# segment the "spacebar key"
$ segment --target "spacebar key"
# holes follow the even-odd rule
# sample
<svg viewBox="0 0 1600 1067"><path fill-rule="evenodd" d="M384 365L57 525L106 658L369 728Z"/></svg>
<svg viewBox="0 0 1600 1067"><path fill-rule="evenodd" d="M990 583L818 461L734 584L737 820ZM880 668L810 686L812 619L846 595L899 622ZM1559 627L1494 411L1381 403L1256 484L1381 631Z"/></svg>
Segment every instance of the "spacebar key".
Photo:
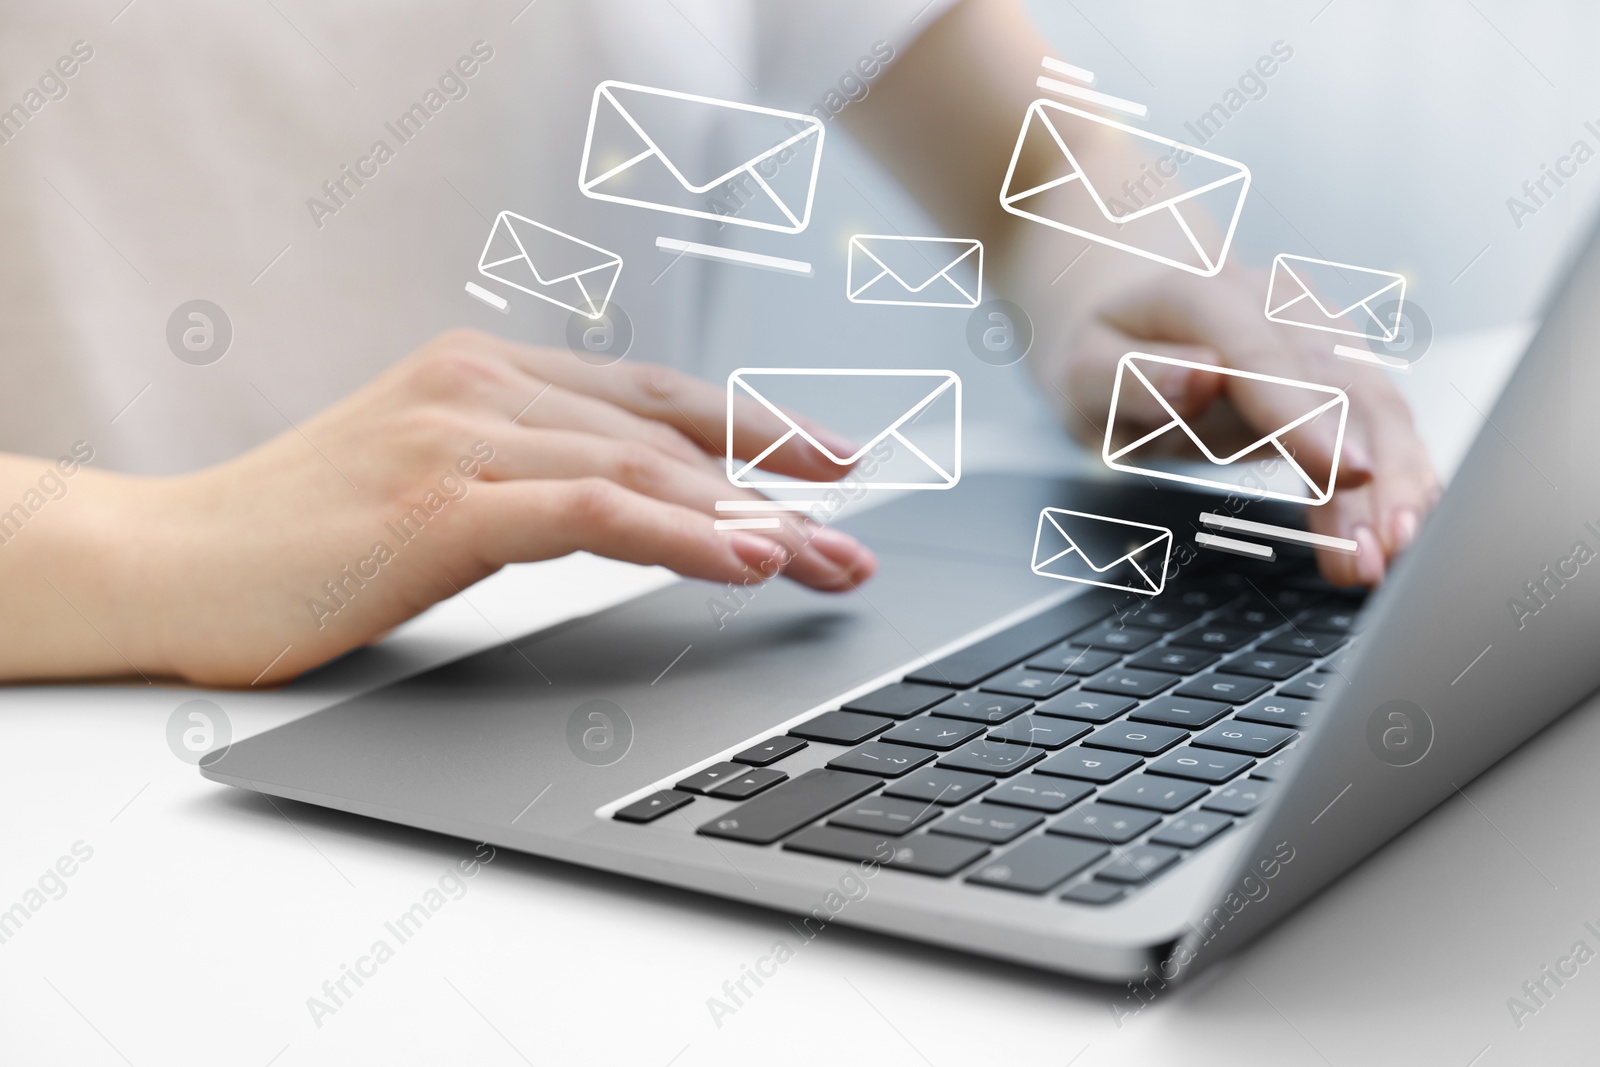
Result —
<svg viewBox="0 0 1600 1067"><path fill-rule="evenodd" d="M867 775L831 769L819 768L804 773L733 809L722 816L699 827L697 833L755 844L770 844L847 803L868 794L882 784L881 779Z"/></svg>

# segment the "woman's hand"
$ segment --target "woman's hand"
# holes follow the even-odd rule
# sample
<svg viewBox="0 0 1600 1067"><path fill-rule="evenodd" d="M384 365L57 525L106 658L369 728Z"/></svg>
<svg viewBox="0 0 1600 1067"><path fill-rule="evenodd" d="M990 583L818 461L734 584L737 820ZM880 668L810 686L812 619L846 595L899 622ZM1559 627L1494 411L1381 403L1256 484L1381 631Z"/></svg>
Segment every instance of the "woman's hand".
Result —
<svg viewBox="0 0 1600 1067"><path fill-rule="evenodd" d="M443 335L350 397L238 459L191 475L164 479L130 478L83 469L38 530L24 529L0 558L0 588L28 587L37 610L29 632L10 635L0 655L0 675L10 678L125 674L168 675L207 685L270 684L287 680L386 631L512 562L548 559L582 550L721 582L752 582L782 574L820 590L847 590L875 573L875 559L845 534L801 522L763 534L713 531L714 501L752 494L731 486L718 459L728 434L723 391L662 367L638 364L596 368L559 353L461 330ZM800 450L783 448L762 463L769 471L816 480L837 477ZM777 418L754 406L735 421L762 431ZM734 442L736 455L750 459L755 439Z"/></svg>
<svg viewBox="0 0 1600 1067"><path fill-rule="evenodd" d="M1252 271L1231 268L1210 279L1165 272L1101 299L1087 311L1077 335L1045 371L1059 380L1061 416L1081 438L1100 446L1118 362L1125 353L1135 351L1343 388L1351 400L1334 496L1327 505L1307 508L1312 530L1357 541L1357 555L1321 551L1318 558L1324 575L1335 584L1379 584L1389 562L1409 545L1439 492L1436 475L1404 400L1382 371L1339 359L1332 354L1332 336L1270 323L1261 312L1266 279ZM1290 421L1304 410L1291 393L1278 386L1172 368L1151 381L1184 420L1207 425L1207 432L1242 447ZM1324 477L1333 459L1335 439L1330 419L1294 435L1295 459L1314 477ZM1153 398L1124 395L1118 415L1154 430L1172 418Z"/></svg>

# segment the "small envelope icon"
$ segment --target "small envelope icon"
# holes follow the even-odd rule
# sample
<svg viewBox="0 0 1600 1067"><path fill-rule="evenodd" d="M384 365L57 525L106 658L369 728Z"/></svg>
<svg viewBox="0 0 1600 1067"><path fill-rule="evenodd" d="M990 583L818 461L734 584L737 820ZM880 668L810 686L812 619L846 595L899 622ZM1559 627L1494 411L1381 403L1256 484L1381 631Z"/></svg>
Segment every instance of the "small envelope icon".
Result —
<svg viewBox="0 0 1600 1067"><path fill-rule="evenodd" d="M857 234L850 237L846 290L847 299L853 303L956 308L977 308L981 298L983 246L980 240ZM976 282L963 282L955 276L959 264L970 263L977 273Z"/></svg>
<svg viewBox="0 0 1600 1067"><path fill-rule="evenodd" d="M501 211L497 217L477 267L484 276L574 312L596 319L602 317L623 265L619 255L509 211Z"/></svg>
<svg viewBox="0 0 1600 1067"><path fill-rule="evenodd" d="M1049 100L1035 100L1029 107L999 196L1005 211L1081 237L1202 276L1216 275L1222 268L1250 183L1250 171L1241 163ZM1145 160L1141 153L1123 153L1128 160L1101 161L1102 152L1087 156L1088 166L1080 162L1077 148L1109 137L1131 138L1156 155L1155 163L1130 170ZM1226 224L1219 234L1207 214Z"/></svg>
<svg viewBox="0 0 1600 1067"><path fill-rule="evenodd" d="M771 453L793 441L839 467L841 477L871 452L874 474L863 481L869 488L942 490L956 486L960 476L961 424L961 379L953 372L934 370L796 369L744 368L730 373L727 386L727 474L733 485L758 489L833 488L833 481L807 482L773 476L756 469ZM842 456L817 440L791 413L803 410L819 416L860 442L854 452ZM751 400L777 417L766 431L736 422L741 408ZM734 458L734 434L755 439L755 458L745 460ZM817 410L831 401L837 412ZM840 420L855 418L855 426Z"/></svg>
<svg viewBox="0 0 1600 1067"><path fill-rule="evenodd" d="M802 232L809 222L825 128L812 116L610 80L601 82L594 91L580 167L579 189L587 197L737 225L790 233Z"/></svg>
<svg viewBox="0 0 1600 1067"><path fill-rule="evenodd" d="M1172 531L1163 527L1047 506L1040 512L1031 565L1033 573L1045 577L1151 596L1163 592L1173 540Z"/></svg>
<svg viewBox="0 0 1600 1067"><path fill-rule="evenodd" d="M1206 487L1245 492L1260 498L1320 506L1332 497L1348 412L1348 398L1342 390L1323 385L1130 351L1119 360L1102 456L1111 469ZM1243 448L1212 446L1201 432L1180 417L1150 379L1163 365L1186 368L1197 374L1249 380L1278 393L1278 399L1295 414L1283 424ZM1286 435L1323 419L1336 420L1332 465L1324 480L1313 479L1296 461ZM1148 393L1170 419L1154 428L1130 425L1126 418L1118 419L1124 398ZM1282 461L1304 485L1304 491L1293 493L1267 487L1262 471L1273 472ZM1203 456L1202 475L1188 472L1196 465L1171 449L1185 440Z"/></svg>
<svg viewBox="0 0 1600 1067"><path fill-rule="evenodd" d="M1401 274L1281 253L1274 258L1265 310L1270 321L1385 342L1397 340L1407 282ZM1392 312L1378 313L1379 299L1386 296L1396 304Z"/></svg>

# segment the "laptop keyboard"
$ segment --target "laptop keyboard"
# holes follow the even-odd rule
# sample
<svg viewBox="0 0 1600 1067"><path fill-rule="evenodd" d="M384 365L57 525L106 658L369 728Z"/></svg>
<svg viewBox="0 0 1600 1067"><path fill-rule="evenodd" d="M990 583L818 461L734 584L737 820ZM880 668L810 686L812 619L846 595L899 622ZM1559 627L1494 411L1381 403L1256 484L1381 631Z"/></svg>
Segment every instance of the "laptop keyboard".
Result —
<svg viewBox="0 0 1600 1067"><path fill-rule="evenodd" d="M770 738L616 811L616 820L644 825L692 804L697 796L743 801L696 830L717 839L884 866L934 878L958 879L986 890L1055 895L1072 904L1102 906L1122 900L1250 819L1289 769L1296 738L1315 721L1320 694L1336 682L1356 624L1359 598L1321 582L1308 559L1300 570L1220 574L1175 582L1159 600L1112 610L1084 626L1081 611L1065 633L1053 632L1048 611ZM789 774L784 762L804 749L823 749L827 765Z"/></svg>

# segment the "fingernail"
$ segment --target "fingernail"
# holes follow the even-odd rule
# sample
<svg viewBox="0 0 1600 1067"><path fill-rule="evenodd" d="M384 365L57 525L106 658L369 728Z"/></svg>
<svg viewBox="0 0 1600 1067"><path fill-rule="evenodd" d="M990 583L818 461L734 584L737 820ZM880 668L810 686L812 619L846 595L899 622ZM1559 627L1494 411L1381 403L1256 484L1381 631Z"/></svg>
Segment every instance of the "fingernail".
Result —
<svg viewBox="0 0 1600 1067"><path fill-rule="evenodd" d="M846 569L854 567L866 551L861 543L848 535L827 527L816 527L810 534L809 543L830 561Z"/></svg>
<svg viewBox="0 0 1600 1067"><path fill-rule="evenodd" d="M1419 522L1416 513L1409 508L1402 508L1395 516L1392 524L1393 528L1393 536L1392 541L1396 552L1403 551L1413 543L1418 531Z"/></svg>
<svg viewBox="0 0 1600 1067"><path fill-rule="evenodd" d="M745 565L764 574L773 567L781 568L789 562L788 552L780 543L764 537L745 533L734 533L730 539L730 546L734 552Z"/></svg>
<svg viewBox="0 0 1600 1067"><path fill-rule="evenodd" d="M1358 579L1363 584L1373 588L1381 583L1384 572L1384 551L1374 531L1368 526L1363 524L1356 527L1353 536L1358 545L1356 565Z"/></svg>
<svg viewBox="0 0 1600 1067"><path fill-rule="evenodd" d="M1162 379L1160 389L1163 396L1170 400L1181 401L1186 399L1189 387L1193 377L1193 373L1189 368L1181 367L1171 367Z"/></svg>
<svg viewBox="0 0 1600 1067"><path fill-rule="evenodd" d="M1373 461L1363 445L1347 436L1343 444L1342 453L1342 463L1349 473L1371 474L1373 469Z"/></svg>

